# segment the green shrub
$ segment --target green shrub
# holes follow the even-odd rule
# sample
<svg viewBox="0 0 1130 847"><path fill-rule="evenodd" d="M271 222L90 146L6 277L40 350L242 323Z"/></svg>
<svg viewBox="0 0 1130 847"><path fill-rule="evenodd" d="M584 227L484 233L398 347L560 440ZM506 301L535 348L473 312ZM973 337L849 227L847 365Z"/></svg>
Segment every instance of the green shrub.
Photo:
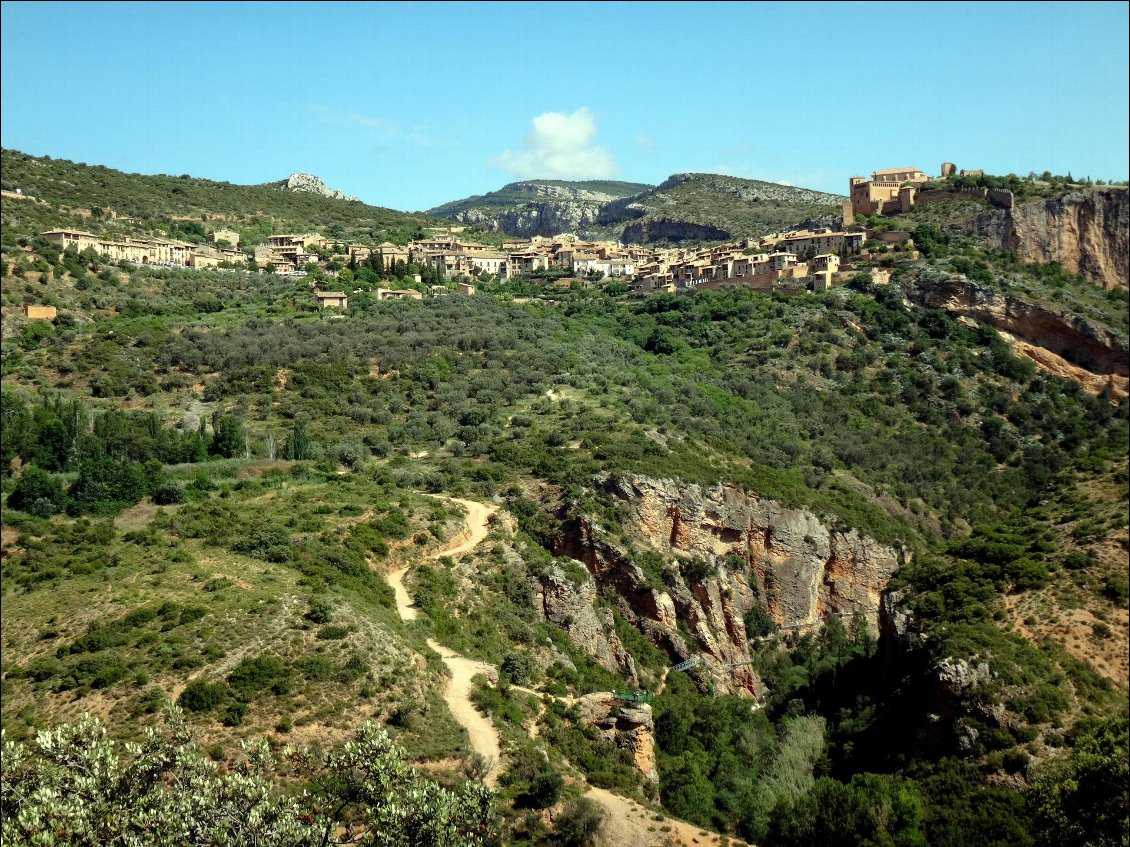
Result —
<svg viewBox="0 0 1130 847"><path fill-rule="evenodd" d="M198 679L189 682L178 698L177 705L192 712L205 712L210 711L225 702L228 698L228 688L222 684L213 684Z"/></svg>
<svg viewBox="0 0 1130 847"><path fill-rule="evenodd" d="M309 601L309 607L304 617L312 623L321 624L329 623L332 619L333 615L332 605L324 597L312 596Z"/></svg>
<svg viewBox="0 0 1130 847"><path fill-rule="evenodd" d="M278 657L265 654L252 658L246 658L227 676L227 682L237 698L243 701L251 701L267 690L280 695L288 693L290 689L292 672Z"/></svg>
<svg viewBox="0 0 1130 847"><path fill-rule="evenodd" d="M155 504L162 505L170 505L182 503L186 498L186 492L184 487L178 483L170 481L165 483L159 487L152 497Z"/></svg>
<svg viewBox="0 0 1130 847"><path fill-rule="evenodd" d="M13 490L8 498L7 505L11 508L23 510L38 517L48 517L64 509L67 501L61 484L57 478L34 465L30 465L23 470Z"/></svg>
<svg viewBox="0 0 1130 847"><path fill-rule="evenodd" d="M555 770L545 769L538 773L530 780L528 789L517 797L516 801L519 806L540 809L547 808L557 803L564 785L563 777Z"/></svg>
<svg viewBox="0 0 1130 847"><path fill-rule="evenodd" d="M563 847L588 847L593 844L604 820L604 812L598 804L586 797L578 797L567 802L555 822L554 833L556 841Z"/></svg>
<svg viewBox="0 0 1130 847"><path fill-rule="evenodd" d="M229 704L222 718L222 723L226 726L232 727L241 726L248 712L248 707L246 703L237 701Z"/></svg>
<svg viewBox="0 0 1130 847"><path fill-rule="evenodd" d="M516 651L511 651L504 657L500 667L500 674L511 683L519 685L527 685L534 681L538 671L537 665L527 653Z"/></svg>

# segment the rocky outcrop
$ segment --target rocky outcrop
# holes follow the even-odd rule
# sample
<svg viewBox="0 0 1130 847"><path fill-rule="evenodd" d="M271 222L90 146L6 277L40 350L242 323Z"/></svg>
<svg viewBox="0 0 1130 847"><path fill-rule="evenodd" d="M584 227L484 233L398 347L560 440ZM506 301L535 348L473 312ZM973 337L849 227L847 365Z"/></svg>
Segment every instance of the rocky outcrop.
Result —
<svg viewBox="0 0 1130 847"><path fill-rule="evenodd" d="M473 208L453 213L451 217L458 222L471 225L480 225L488 231L501 232L519 237L548 236L580 230L595 224L604 205L600 202L585 202L574 200L547 201L526 203L512 208Z"/></svg>
<svg viewBox="0 0 1130 847"><path fill-rule="evenodd" d="M595 606L597 587L591 576L576 583L559 566L549 566L533 583L534 608L543 619L558 625L567 632L572 642L585 654L610 670L622 673L633 680L638 680L634 661L614 631L611 610L605 609L597 610Z"/></svg>
<svg viewBox="0 0 1130 847"><path fill-rule="evenodd" d="M432 209L433 213L470 225L478 225L489 231L496 231L520 237L551 236L567 232L577 232L597 225L603 209L610 204L618 201L622 195L607 193L578 185L547 183L533 181L507 184L498 192Z"/></svg>
<svg viewBox="0 0 1130 847"><path fill-rule="evenodd" d="M908 297L924 305L988 324L1034 346L1044 349L1092 374L1113 379L1106 380L1116 392L1126 393L1130 351L1125 340L1079 316L1059 312L995 290L959 275L928 269L909 277ZM1044 364L1038 355L1029 355L1039 364Z"/></svg>
<svg viewBox="0 0 1130 847"><path fill-rule="evenodd" d="M694 223L688 221L665 217L648 217L629 224L624 229L619 241L626 244L638 244L663 241L674 242L689 240L733 240L734 234L727 230L714 225Z"/></svg>
<svg viewBox="0 0 1130 847"><path fill-rule="evenodd" d="M793 627L816 626L830 613L863 611L873 628L877 628L880 595L900 561L898 552L853 530L831 530L809 510L788 508L776 501L762 498L730 485L698 486L628 475L612 482L614 492L628 503L644 536L655 546L718 563L728 555L747 562L751 583L747 590L764 598L769 612L779 625ZM735 585L735 591L742 594L741 585Z"/></svg>
<svg viewBox="0 0 1130 847"><path fill-rule="evenodd" d="M601 692L587 695L578 699L577 704L582 720L596 727L604 739L632 752L636 767L645 778L654 783L658 783L654 743L654 724L652 708L649 704L620 702L612 693Z"/></svg>
<svg viewBox="0 0 1130 847"><path fill-rule="evenodd" d="M614 588L623 614L675 661L700 656L706 673L699 684L740 693L762 696L764 687L750 667L750 642L746 630L746 615L759 606L780 626L799 631L821 625L829 616L861 613L876 632L881 594L900 560L900 552L852 530L830 529L807 509L792 509L729 485L702 486L630 475L607 480L607 489L627 505L641 544L652 549L664 563L663 575L645 574L638 562L642 558L609 541L600 529L582 517L568 522L555 552L582 561L594 577L597 589Z"/></svg>
<svg viewBox="0 0 1130 847"><path fill-rule="evenodd" d="M971 233L985 239L1000 249L1014 253L1024 262L1057 262L1072 273L1079 273L1095 284L1107 289L1130 286L1130 190L1124 187L1099 187L1072 192L1061 197L1024 203L1013 208L984 214L972 219L968 227Z"/></svg>
<svg viewBox="0 0 1130 847"><path fill-rule="evenodd" d="M301 173L293 173L280 186L285 189L296 192L314 193L328 198L355 201L356 197L351 195L347 196L341 191L327 187L319 177L313 175Z"/></svg>

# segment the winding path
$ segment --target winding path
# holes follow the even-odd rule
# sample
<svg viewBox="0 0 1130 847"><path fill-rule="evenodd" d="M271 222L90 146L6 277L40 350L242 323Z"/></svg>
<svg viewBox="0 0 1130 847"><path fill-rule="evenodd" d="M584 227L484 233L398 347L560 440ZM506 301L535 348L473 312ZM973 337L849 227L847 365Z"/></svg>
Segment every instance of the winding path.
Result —
<svg viewBox="0 0 1130 847"><path fill-rule="evenodd" d="M496 785L501 754L499 733L488 718L476 709L469 696L474 687L472 680L478 674L493 675L494 669L491 665L466 658L430 638L426 642L442 659L450 674L444 693L444 698L455 719L468 733L472 750L482 756L488 767L485 782L492 787ZM467 529L462 535L463 540L434 552L428 558L434 559L446 556L454 557L472 551L488 534L488 520L498 507L473 501L448 498L467 509ZM404 586L408 566L389 573L387 578L394 591L397 610L403 620L417 620L418 612Z"/></svg>
<svg viewBox="0 0 1130 847"><path fill-rule="evenodd" d="M599 843L611 846L656 844L667 836L685 847L717 845L722 842L720 836L679 820L663 817L657 821L655 814L638 802L590 785L584 795L596 803L606 812ZM481 755L488 766L485 784L496 786L501 757L500 736L493 723L476 709L470 698L473 677L481 673L491 679L497 671L491 664L469 659L429 638L427 643L441 658L451 675L444 692L444 699L456 720L468 733L472 750ZM456 557L472 550L488 535L488 519L497 509L495 505L445 497L467 509L466 530L452 545L433 552L427 558ZM388 573L387 578L394 591L397 610L403 621L417 620L418 613L403 583L409 569L407 566ZM514 685L544 701L548 695ZM570 701L574 698L552 698Z"/></svg>

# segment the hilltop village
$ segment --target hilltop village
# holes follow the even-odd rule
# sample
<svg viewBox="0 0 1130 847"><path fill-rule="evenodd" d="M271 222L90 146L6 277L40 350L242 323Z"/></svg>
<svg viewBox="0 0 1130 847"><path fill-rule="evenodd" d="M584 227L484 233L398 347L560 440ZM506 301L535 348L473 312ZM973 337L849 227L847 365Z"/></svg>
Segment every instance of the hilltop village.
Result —
<svg viewBox="0 0 1130 847"><path fill-rule="evenodd" d="M476 282L538 276L571 284L579 279L591 284L601 280L622 283L628 292L642 295L734 287L783 292L822 291L846 282L871 255L869 248L904 251L916 257L910 232L876 231L856 221L867 216L898 214L940 199L974 191L996 206L1011 207L1013 198L1008 190L945 187L944 181L953 176L982 176L983 171L959 171L950 163L943 163L941 176L932 179L914 167L875 170L870 177L852 176L838 225L778 232L728 243L665 248L608 241L584 241L575 234L515 239L494 246L461 239L465 226L442 227L403 245L387 242L375 245L344 243L317 233L273 234L250 250L239 250L240 233L223 227L212 231L210 245L154 238L107 239L84 231L52 230L41 234L61 248L141 265L193 268L248 268L301 278L313 274L311 283L318 306L334 309L347 308L349 291L321 290L327 282L338 281L337 287L352 290L353 271L362 266L399 277L408 266L435 270L428 277L454 283L460 293L474 294ZM409 285L376 289L377 299L417 298L447 292L449 285L428 285L422 274L412 274ZM873 278L882 284L887 271L870 268Z"/></svg>

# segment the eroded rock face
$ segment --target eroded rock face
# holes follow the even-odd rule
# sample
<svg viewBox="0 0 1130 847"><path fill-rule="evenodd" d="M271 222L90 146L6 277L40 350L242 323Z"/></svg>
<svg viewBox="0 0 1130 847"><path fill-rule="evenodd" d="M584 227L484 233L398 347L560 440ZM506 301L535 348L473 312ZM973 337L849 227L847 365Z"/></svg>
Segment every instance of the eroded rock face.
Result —
<svg viewBox="0 0 1130 847"><path fill-rule="evenodd" d="M545 200L547 201L525 203L517 207L504 209L488 208L474 208L454 213L453 219L464 224L481 225L489 231L500 232L520 237L529 237L537 235L550 236L582 229L595 224L604 203L599 201L587 202L576 200ZM548 189L552 186L537 186ZM582 192L589 195L595 192Z"/></svg>
<svg viewBox="0 0 1130 847"><path fill-rule="evenodd" d="M611 613L608 609L596 610L596 584L591 577L578 584L569 578L560 567L552 567L532 582L535 608L543 618L565 629L573 643L587 655L608 669L625 674L631 679L637 679L634 661L614 631Z"/></svg>
<svg viewBox="0 0 1130 847"><path fill-rule="evenodd" d="M620 702L609 692L601 692L587 695L578 699L577 704L584 721L597 727L602 737L623 749L631 750L638 770L651 782L658 784L654 743L654 724L652 707L648 704Z"/></svg>
<svg viewBox="0 0 1130 847"><path fill-rule="evenodd" d="M299 192L315 193L329 198L353 201L358 198L351 195L347 196L341 191L327 187L319 177L310 174L294 173L284 182L283 187L288 190Z"/></svg>
<svg viewBox="0 0 1130 847"><path fill-rule="evenodd" d="M829 613L863 611L873 628L877 628L880 595L898 564L898 552L854 531L831 531L808 509L792 509L725 484L705 487L628 475L613 482L615 493L631 505L644 535L657 547L666 546L675 552L712 560L734 555L747 562L754 585L748 584L740 572L734 573L728 590L739 600L759 595L765 598L771 616L781 626L818 625ZM704 610L723 606L721 592L716 600L707 584L719 582L717 577L701 585L696 593Z"/></svg>
<svg viewBox="0 0 1130 847"><path fill-rule="evenodd" d="M791 509L728 485L702 486L627 474L607 481L606 487L628 506L641 541L670 560L661 585L644 573L629 553L610 541L590 522L581 518L568 523L555 553L583 561L599 589L614 588L622 613L675 661L700 656L709 677L700 684L760 697L765 690L749 665L750 645L745 623L746 614L756 607L764 608L778 625L801 630L821 625L830 616L861 612L876 633L881 595L899 562L900 552L856 532L830 530L806 509Z"/></svg>
<svg viewBox="0 0 1130 847"><path fill-rule="evenodd" d="M1057 262L1072 273L1080 273L1092 282L1106 289L1130 286L1130 190L1124 187L1099 187L1070 193L1062 197L1026 203L1007 210L1000 210L976 217L970 224L970 232L988 240L1003 250L1015 253L1025 262Z"/></svg>
<svg viewBox="0 0 1130 847"><path fill-rule="evenodd" d="M640 244L661 241L675 242L692 239L699 240L732 240L735 236L730 231L713 225L693 223L683 220L661 217L638 220L625 226L619 241L626 244Z"/></svg>
<svg viewBox="0 0 1130 847"><path fill-rule="evenodd" d="M1096 381L1079 380L1090 389L1110 383L1115 391L1124 394L1130 370L1130 351L1125 340L1079 316L1068 313L1058 313L1048 308L996 291L960 275L929 269L914 276L907 295L922 304L990 325L1036 347L1044 349L1100 378ZM1046 365L1038 355L1027 354L1039 365Z"/></svg>
<svg viewBox="0 0 1130 847"><path fill-rule="evenodd" d="M516 206L502 207L487 205L458 211L451 215L452 219L466 224L480 225L489 231L501 232L520 237L549 236L582 230L596 224L604 208L617 199L615 195L574 186L550 185L533 182L509 184L503 189L512 194L527 195L529 200Z"/></svg>

